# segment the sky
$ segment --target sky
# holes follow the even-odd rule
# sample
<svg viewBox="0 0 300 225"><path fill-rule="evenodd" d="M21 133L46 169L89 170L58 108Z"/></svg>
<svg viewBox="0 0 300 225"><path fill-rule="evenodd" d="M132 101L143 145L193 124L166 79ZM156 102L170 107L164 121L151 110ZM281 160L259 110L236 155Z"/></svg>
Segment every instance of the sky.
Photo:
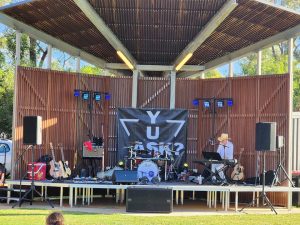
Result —
<svg viewBox="0 0 300 225"><path fill-rule="evenodd" d="M228 65L224 65L217 68L217 69L223 76L227 76L229 72L229 67ZM235 61L233 67L234 65L234 74L242 74L242 70L240 65L239 62L240 61ZM53 53L53 58L56 59L63 59L61 58L66 56L61 52L57 50L54 50ZM7 28L6 26L0 23L0 37L2 34ZM74 66L73 64L75 63L74 60L70 60L70 65L68 66ZM81 66L83 66L89 64L83 61L81 62ZM12 3L20 2L23 0L12 0ZM280 4L281 1L279 0L277 0L276 3ZM0 0L1 3L2 0ZM300 9L297 10L300 11Z"/></svg>

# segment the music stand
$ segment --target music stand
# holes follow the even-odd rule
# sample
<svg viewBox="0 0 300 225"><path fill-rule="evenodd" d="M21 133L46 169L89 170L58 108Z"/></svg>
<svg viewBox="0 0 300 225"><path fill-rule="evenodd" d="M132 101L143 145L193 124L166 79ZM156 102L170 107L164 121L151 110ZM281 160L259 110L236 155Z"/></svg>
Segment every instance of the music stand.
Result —
<svg viewBox="0 0 300 225"><path fill-rule="evenodd" d="M51 203L49 198L45 198L41 193L37 191L34 182L34 145L32 145L31 164L31 185L29 190L27 190L23 196L20 195L19 201L15 203L12 207L13 209L18 203L20 208L24 201L29 201L31 206L33 201L34 196L34 192L35 193L48 203L53 209L54 207L52 203ZM31 195L31 199L26 199L26 198L30 193ZM21 186L20 184L20 188L21 190ZM21 177L19 178L21 179ZM21 184L21 180L20 181Z"/></svg>
<svg viewBox="0 0 300 225"><path fill-rule="evenodd" d="M238 211L241 212L246 208L254 204L256 200L262 198L264 204L264 202L266 202L270 209L277 215L277 212L269 199L266 194L265 189L265 176L266 172L265 165L265 157L266 151L263 151L263 171L262 182L263 182L262 186L262 190L261 194L250 202L244 207L240 210Z"/></svg>

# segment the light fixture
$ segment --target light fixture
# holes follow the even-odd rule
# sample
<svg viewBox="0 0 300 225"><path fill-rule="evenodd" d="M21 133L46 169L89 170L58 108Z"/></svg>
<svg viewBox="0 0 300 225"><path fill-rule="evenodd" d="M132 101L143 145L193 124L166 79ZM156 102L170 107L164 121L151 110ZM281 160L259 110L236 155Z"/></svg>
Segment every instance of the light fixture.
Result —
<svg viewBox="0 0 300 225"><path fill-rule="evenodd" d="M210 106L210 101L208 100L204 100L203 103L203 107L205 108L209 108Z"/></svg>
<svg viewBox="0 0 300 225"><path fill-rule="evenodd" d="M80 90L76 89L74 91L74 97L79 97L80 95Z"/></svg>
<svg viewBox="0 0 300 225"><path fill-rule="evenodd" d="M94 100L96 101L100 101L101 99L101 93L99 92L94 92Z"/></svg>
<svg viewBox="0 0 300 225"><path fill-rule="evenodd" d="M90 96L89 97L89 92L88 91L84 91L83 93L82 91L82 99L84 100L88 100Z"/></svg>
<svg viewBox="0 0 300 225"><path fill-rule="evenodd" d="M193 103L194 106L198 106L199 104L199 100L198 99L194 99L192 103Z"/></svg>
<svg viewBox="0 0 300 225"><path fill-rule="evenodd" d="M218 108L223 108L224 106L224 101L222 100L217 100L216 103Z"/></svg>
<svg viewBox="0 0 300 225"><path fill-rule="evenodd" d="M125 56L121 51L117 51L118 56L122 59L127 66L132 70L134 69L134 66L132 64Z"/></svg>
<svg viewBox="0 0 300 225"><path fill-rule="evenodd" d="M109 93L105 93L105 100L110 100L111 96Z"/></svg>
<svg viewBox="0 0 300 225"><path fill-rule="evenodd" d="M232 107L233 105L233 99L228 99L227 102L228 107Z"/></svg>
<svg viewBox="0 0 300 225"><path fill-rule="evenodd" d="M189 167L188 163L184 163L183 166L184 168L188 168Z"/></svg>
<svg viewBox="0 0 300 225"><path fill-rule="evenodd" d="M179 71L186 62L192 57L193 53L188 53L183 59L176 67L176 69L175 67L176 71Z"/></svg>

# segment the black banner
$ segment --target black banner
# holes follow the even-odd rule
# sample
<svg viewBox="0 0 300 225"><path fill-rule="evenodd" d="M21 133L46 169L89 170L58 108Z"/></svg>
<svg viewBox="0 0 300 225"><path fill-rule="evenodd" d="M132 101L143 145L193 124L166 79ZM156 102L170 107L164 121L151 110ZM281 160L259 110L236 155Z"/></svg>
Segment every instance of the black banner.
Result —
<svg viewBox="0 0 300 225"><path fill-rule="evenodd" d="M118 153L117 158L122 160L128 157L128 149L127 147L132 146L137 152L141 152L152 157L159 155L167 154L173 157L183 156L186 150L187 134L187 122L188 114L187 110L177 109L172 110L164 109L147 109L125 108L118 108Z"/></svg>

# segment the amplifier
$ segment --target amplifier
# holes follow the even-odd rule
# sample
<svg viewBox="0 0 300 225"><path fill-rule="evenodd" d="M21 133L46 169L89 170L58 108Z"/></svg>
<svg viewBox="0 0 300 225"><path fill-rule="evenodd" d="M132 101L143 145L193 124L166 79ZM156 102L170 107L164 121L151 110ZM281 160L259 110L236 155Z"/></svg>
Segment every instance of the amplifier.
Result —
<svg viewBox="0 0 300 225"><path fill-rule="evenodd" d="M113 184L134 184L138 183L138 178L137 171L121 170L116 170L113 172L112 179Z"/></svg>
<svg viewBox="0 0 300 225"><path fill-rule="evenodd" d="M169 188L144 188L129 187L127 188L126 203L126 212L155 213L171 213L173 210L173 190Z"/></svg>
<svg viewBox="0 0 300 225"><path fill-rule="evenodd" d="M83 146L83 150L82 154L83 158L102 158L104 155L104 150L103 146L95 146L93 145L91 150L90 150L85 146Z"/></svg>

